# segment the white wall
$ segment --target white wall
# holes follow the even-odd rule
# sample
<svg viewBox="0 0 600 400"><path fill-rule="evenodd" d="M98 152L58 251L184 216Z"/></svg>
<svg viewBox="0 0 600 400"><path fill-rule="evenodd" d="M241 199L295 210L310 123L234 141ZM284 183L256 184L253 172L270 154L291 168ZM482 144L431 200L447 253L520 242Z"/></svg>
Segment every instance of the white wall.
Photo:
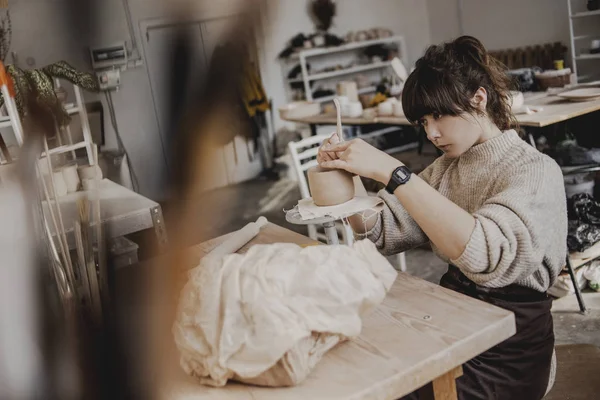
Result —
<svg viewBox="0 0 600 400"><path fill-rule="evenodd" d="M560 41L567 45L569 44L569 34L567 0L463 0L463 20L464 34L472 35L481 40L488 49L500 49L555 42ZM459 0L427 0L430 22L432 43L438 43L452 39L460 35L458 8Z"/></svg>
<svg viewBox="0 0 600 400"><path fill-rule="evenodd" d="M122 88L113 97L117 114L117 122L125 146L129 152L133 166L138 176L141 193L155 199L165 198L163 179L167 169L164 148L158 127L147 65L122 72ZM12 50L17 51L21 66L28 67L25 62L29 56L35 59L34 68L63 59L79 68L90 69L87 48L79 48L75 39L65 27L62 8L67 5L65 0L11 0L9 4L13 23L13 41ZM334 20L333 33L344 35L348 32L375 27L391 28L395 34L405 35L410 63L414 63L431 40L426 2L419 0L338 0L338 14ZM268 14L265 18L264 33L258 44L261 60L261 72L267 94L273 99L275 110L286 102L286 97L281 67L276 57L292 36L300 32L313 33L314 26L307 13L307 0L266 0ZM98 45L104 45L123 40L129 41L129 34L121 0L104 0L104 6L99 12L102 31ZM140 49L143 38L140 26L145 20L165 18L174 7L174 0L129 0L134 27ZM231 15L238 10L237 5L244 0L187 1L193 8L186 15L206 19ZM106 148L116 148L116 140L107 114L105 122ZM99 96L92 94L85 94L86 101L95 100ZM275 129L283 126L275 112Z"/></svg>
<svg viewBox="0 0 600 400"><path fill-rule="evenodd" d="M124 144L130 155L133 166L139 180L141 193L155 199L164 199L166 195L163 180L167 171L164 147L160 137L146 65L128 70L122 73L120 90L112 94L115 106L117 123ZM63 59L78 68L90 71L89 50L78 46L76 39L66 27L64 13L67 2L63 0L12 0L9 4L12 21L13 35L12 50L17 52L20 65L24 68L34 68L43 66ZM97 18L101 21L101 30L97 45L105 45L124 40L130 42L122 0L105 0ZM173 1L151 0L130 0L132 18L140 49L141 43L140 22L154 18L164 18L173 7ZM190 11L205 18L211 18L231 14L236 2L220 0L217 5L212 2L193 2L194 10ZM101 99L105 110L105 148L117 148L116 139L110 121L104 96L84 92L85 101ZM31 66L25 62L30 57L35 61ZM7 63L12 63L12 59L8 56Z"/></svg>

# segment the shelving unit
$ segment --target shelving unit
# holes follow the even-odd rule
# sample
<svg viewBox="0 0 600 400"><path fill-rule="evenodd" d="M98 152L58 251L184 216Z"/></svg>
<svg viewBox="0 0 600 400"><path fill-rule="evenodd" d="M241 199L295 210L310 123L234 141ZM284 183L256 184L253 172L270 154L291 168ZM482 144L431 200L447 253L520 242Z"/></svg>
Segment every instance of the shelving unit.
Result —
<svg viewBox="0 0 600 400"><path fill-rule="evenodd" d="M93 156L92 147L93 146L91 132L87 114L79 86L73 85L73 90L75 94L76 100L75 104L67 105L66 110L69 115L79 114L83 136L83 141L77 143L73 143L69 125L65 128L68 144L62 144L61 132L59 128L56 129L56 136L59 141L59 146L48 149L51 155L73 152L76 150L84 148L86 149L88 161L91 166L95 164ZM18 143L20 147L24 140L20 119L13 99L10 105L7 109L9 116L0 116L0 129L5 128L12 128ZM11 98L7 92L3 94L5 98ZM41 157L46 157L45 152L42 152ZM60 87L58 79L55 84Z"/></svg>
<svg viewBox="0 0 600 400"><path fill-rule="evenodd" d="M595 11L577 12L579 13L571 14L571 17L572 19L585 17L591 16L600 15L600 10L595 10Z"/></svg>
<svg viewBox="0 0 600 400"><path fill-rule="evenodd" d="M367 87L358 89L358 95L363 94L375 92L376 88L376 86L371 86ZM313 99L313 101L318 102L324 102L333 101L333 99L337 96L333 95L332 96L318 97L320 98Z"/></svg>
<svg viewBox="0 0 600 400"><path fill-rule="evenodd" d="M574 11L573 0L567 0L569 16L570 43L571 55L573 62L572 69L579 83L586 81L597 79L600 77L600 73L596 74L589 74L583 75L578 72L578 62L584 62L586 63L595 62L600 59L600 54L587 54L578 52L577 48L579 43L584 40L600 39L600 28L597 33L580 35L575 35L575 23L588 18L599 18L599 20L595 27L600 27L600 10L588 11ZM585 4L585 2L578 1L578 5Z"/></svg>
<svg viewBox="0 0 600 400"><path fill-rule="evenodd" d="M300 77L289 79L285 78L286 87L293 83L303 83L304 99L311 102L325 103L333 100L337 96L333 95L314 98L312 94L311 83L318 81L327 81L328 85L335 91L335 87L340 80L353 80L353 75L361 73L370 74L389 71L389 76L396 76L391 67L391 62L386 60L366 62L359 59L364 50L370 46L377 45L396 45L398 56L407 69L409 67L404 36L393 36L392 37L355 42L333 47L302 50L291 55L284 64L284 76L288 77L289 63L294 62L294 66L300 65ZM363 129L350 123L348 125L352 131L351 136L367 139L389 134L393 134L402 129L398 126L390 126L363 133ZM396 147L381 149L389 153L399 152L418 147L418 142L409 142ZM358 88L358 94L374 93L378 87L372 80L370 85ZM326 71L322 70L343 64L348 67ZM312 134L316 134L317 124L309 124ZM308 69L308 60L311 60L311 73ZM315 72L318 68L323 72Z"/></svg>
<svg viewBox="0 0 600 400"><path fill-rule="evenodd" d="M360 64L347 68L315 73L309 73L307 65L307 60L312 58L315 59L319 58L321 62L326 64L328 60L332 60L331 64L335 65L334 57L339 57L343 53L355 53L370 46L395 44L398 49L399 57L406 66L407 64L405 38L401 36L395 36L386 38L354 42L334 47L308 49L300 51L291 55L286 61L299 62L301 70L301 76L298 78L286 79L286 85L303 82L305 100L313 101L322 103L332 101L335 96L330 96L313 98L311 88L311 82L326 80L332 80L339 77L345 77L363 72L382 70L390 68L392 62L386 61L375 62L364 64ZM367 87L359 88L359 94L375 92L377 86L371 85Z"/></svg>
<svg viewBox="0 0 600 400"><path fill-rule="evenodd" d="M575 57L576 60L597 59L600 59L600 53L598 54L588 54L580 55Z"/></svg>
<svg viewBox="0 0 600 400"><path fill-rule="evenodd" d="M364 48L372 45L396 43L400 40L405 40L400 36L392 36L392 37L377 39L354 42L348 43L343 45L332 47L309 49L298 52L291 55L289 59L300 59L300 54L302 54L306 57L343 52L356 49Z"/></svg>
<svg viewBox="0 0 600 400"><path fill-rule="evenodd" d="M345 75L370 70L389 67L391 64L391 62L380 62L376 63L361 65L355 67L327 72L317 74L313 75L309 75L305 78L309 81L332 78L333 77Z"/></svg>

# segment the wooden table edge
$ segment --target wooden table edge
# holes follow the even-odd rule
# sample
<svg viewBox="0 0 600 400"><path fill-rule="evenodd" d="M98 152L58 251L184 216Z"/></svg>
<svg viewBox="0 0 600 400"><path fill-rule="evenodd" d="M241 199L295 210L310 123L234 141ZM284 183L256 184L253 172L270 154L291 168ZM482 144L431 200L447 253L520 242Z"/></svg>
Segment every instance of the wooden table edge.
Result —
<svg viewBox="0 0 600 400"><path fill-rule="evenodd" d="M374 395L372 386L369 390L370 398L377 399L384 399L386 393L393 392L396 399L411 393L426 385L433 382L439 378L444 378L448 373L456 374L455 378L461 377L462 371L458 376L456 369L461 368L464 363L484 352L514 335L516 332L516 320L513 312L503 309L506 313L505 317L492 324L487 326L485 330L480 331L469 337L460 340L452 344L445 352L451 351L462 345L476 337L491 333L502 337L493 345L483 349L467 353L472 355L463 356L459 364L448 363L444 366L443 360L437 360L434 365L436 367L431 374L421 374L415 383L413 388L406 391L394 390L394 388L402 385L406 375L411 375L415 370L419 370L424 365L432 363L429 359L415 365L401 376L395 375L379 382L376 386L376 392L381 395ZM360 392L348 399L355 400L363 399L365 393ZM499 334L502 330L506 330L504 334Z"/></svg>

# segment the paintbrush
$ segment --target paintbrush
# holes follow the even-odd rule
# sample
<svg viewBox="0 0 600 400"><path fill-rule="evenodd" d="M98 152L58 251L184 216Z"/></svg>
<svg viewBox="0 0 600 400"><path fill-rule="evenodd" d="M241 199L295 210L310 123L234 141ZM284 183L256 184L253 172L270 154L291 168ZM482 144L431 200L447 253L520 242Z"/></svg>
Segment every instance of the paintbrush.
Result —
<svg viewBox="0 0 600 400"><path fill-rule="evenodd" d="M59 229L56 230L57 235L63 242L66 260L65 267L70 280L73 286L75 283L74 276L74 272L71 259L63 221L61 209L57 195L56 185L54 179L52 163L51 164L49 149L46 137L43 137L42 141L44 146L45 156L48 168L54 203L56 207L56 211ZM52 202L48 200L48 208L52 209ZM72 289L75 289L74 285ZM42 180L43 176L41 176Z"/></svg>
<svg viewBox="0 0 600 400"><path fill-rule="evenodd" d="M108 292L108 278L106 258L105 240L102 227L100 200L100 190L99 192L100 183L99 174L96 174L94 178L96 180L94 194L93 223L95 224L96 236L98 269L99 285L101 298L105 307L108 303L109 299ZM94 165L99 166L98 147L95 143L93 146L93 151Z"/></svg>
<svg viewBox="0 0 600 400"><path fill-rule="evenodd" d="M100 323L102 314L102 309L100 291L94 257L92 238L90 237L89 200L84 197L77 200L77 205L80 223L81 225L81 240L83 247L86 266L87 276L90 288L91 304L93 319L96 323Z"/></svg>
<svg viewBox="0 0 600 400"><path fill-rule="evenodd" d="M87 262L86 264L85 251L82 236L81 224L79 221L75 221L74 226L74 234L75 238L76 248L78 259L78 269L83 290L83 294L85 301L86 306L91 310L92 308L92 297L87 273L86 268Z"/></svg>

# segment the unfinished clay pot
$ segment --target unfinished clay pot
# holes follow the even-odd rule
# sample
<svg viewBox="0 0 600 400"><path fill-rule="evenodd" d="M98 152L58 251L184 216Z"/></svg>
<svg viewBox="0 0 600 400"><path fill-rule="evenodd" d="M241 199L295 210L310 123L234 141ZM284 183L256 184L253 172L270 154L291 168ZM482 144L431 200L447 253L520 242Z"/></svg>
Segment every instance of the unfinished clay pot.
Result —
<svg viewBox="0 0 600 400"><path fill-rule="evenodd" d="M315 166L307 171L309 188L315 205L320 206L330 206L342 204L354 198L355 192L353 175L343 170L333 169L325 169L319 166Z"/></svg>

